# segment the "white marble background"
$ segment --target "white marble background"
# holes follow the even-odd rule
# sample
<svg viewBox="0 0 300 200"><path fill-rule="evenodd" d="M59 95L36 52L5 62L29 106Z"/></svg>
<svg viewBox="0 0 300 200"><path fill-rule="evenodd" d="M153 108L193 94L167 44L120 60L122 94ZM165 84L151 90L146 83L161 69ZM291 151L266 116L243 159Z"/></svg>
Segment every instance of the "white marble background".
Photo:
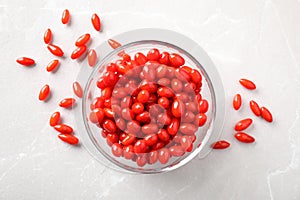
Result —
<svg viewBox="0 0 300 200"><path fill-rule="evenodd" d="M201 0L169 1L114 0L91 1L79 0L66 1L42 0L0 0L0 111L0 200L31 199L191 199L285 199L300 199L300 38L300 0ZM80 35L87 31L92 33L94 47L116 34L129 30L146 27L167 28L184 34L198 42L209 54L220 72L226 89L226 123L221 137L231 142L231 148L223 151L215 151L203 160L195 159L189 164L171 173L155 175L131 175L119 173L106 168L93 159L84 148L78 148L66 145L56 138L57 133L48 126L49 115L58 108L57 103L61 98L72 94L71 85L75 79L80 68L80 62L65 60L55 75L45 73L45 67L52 57L41 40L44 30L49 27L53 29L55 42L63 47L69 56L75 39ZM233 124L242 117L253 116L245 104L241 112L235 112L231 107L231 99L236 92L241 92L247 100L253 98L270 109L274 114L274 123L269 124L254 117L254 126L248 131L257 139L255 144L245 145L238 142L233 138ZM37 101L38 90L46 83L51 83L53 90L53 96L47 104ZM14 59L23 55L34 57L37 61L37 66L29 69L17 65ZM255 81L258 87L258 91L250 92L242 89L237 82L240 77L246 77ZM91 28L90 19L92 12L97 12L103 20L103 33L98 33ZM72 26L66 27L60 23L61 13L67 7L72 15ZM72 125L74 118L70 111L63 111L65 122Z"/></svg>

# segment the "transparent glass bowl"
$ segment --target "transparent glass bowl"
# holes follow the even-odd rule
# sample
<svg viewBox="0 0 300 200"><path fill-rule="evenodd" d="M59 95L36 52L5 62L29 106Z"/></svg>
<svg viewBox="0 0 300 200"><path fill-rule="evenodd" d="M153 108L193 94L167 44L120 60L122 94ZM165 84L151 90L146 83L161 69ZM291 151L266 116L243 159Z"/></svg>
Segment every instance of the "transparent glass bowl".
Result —
<svg viewBox="0 0 300 200"><path fill-rule="evenodd" d="M84 96L82 100L82 109L76 115L77 119L77 123L80 128L81 141L94 157L102 163L115 169L128 172L141 173L157 173L171 171L187 163L198 155L202 157L206 156L211 150L210 146L218 137L223 125L224 117L224 92L220 78L212 62L203 50L195 43L191 40L177 33L171 31L156 29L142 29L121 34L117 40L126 44L119 48L110 52L102 59L101 59L92 72L84 70L80 73L78 80L85 83L85 89ZM133 58L137 52L142 52L145 56L149 50L156 48L161 52L165 51L171 53L176 53L182 56L186 60L184 65L198 70L202 76L202 85L201 92L202 98L209 102L209 109L206 113L207 117L207 121L204 126L198 128L196 134L196 139L193 144L193 148L191 152L185 152L184 156L176 157L172 156L166 164L162 164L158 161L154 164L147 164L142 167L138 166L134 161L125 159L124 157L117 157L112 154L112 149L107 143L106 139L101 134L102 129L89 120L90 111L90 106L94 98L101 96L101 90L97 86L97 81L106 71L106 67L109 63L118 61L120 53L125 52ZM103 52L107 48L107 44L102 44L96 51ZM117 83L114 89L121 87L123 83ZM134 75L130 75L129 79L134 79ZM174 145L171 141L167 147ZM150 153L145 153L147 159ZM145 68L145 65L140 68ZM154 118L157 116L150 116ZM184 42L184 44L178 44Z"/></svg>

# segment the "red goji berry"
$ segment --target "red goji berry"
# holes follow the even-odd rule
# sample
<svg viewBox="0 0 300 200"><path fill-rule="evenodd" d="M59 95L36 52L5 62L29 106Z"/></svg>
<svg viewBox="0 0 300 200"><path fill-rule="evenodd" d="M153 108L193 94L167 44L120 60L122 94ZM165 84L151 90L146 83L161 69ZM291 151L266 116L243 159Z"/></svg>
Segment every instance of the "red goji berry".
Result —
<svg viewBox="0 0 300 200"><path fill-rule="evenodd" d="M145 111L141 113L136 116L136 120L142 123L149 123L150 121L150 115L148 111Z"/></svg>
<svg viewBox="0 0 300 200"><path fill-rule="evenodd" d="M190 111L193 112L197 112L197 104L194 102L186 102L185 104L185 108ZM186 101L184 100L185 96L184 98L179 98L183 101ZM178 95L177 96L178 98Z"/></svg>
<svg viewBox="0 0 300 200"><path fill-rule="evenodd" d="M109 119L107 119L103 121L103 128L107 131L111 133L115 133L117 129L116 124L114 123L115 122Z"/></svg>
<svg viewBox="0 0 300 200"><path fill-rule="evenodd" d="M194 135L198 128L198 127L193 124L189 123L183 123L179 126L181 127L179 128L182 133L188 135Z"/></svg>
<svg viewBox="0 0 300 200"><path fill-rule="evenodd" d="M176 99L175 99L172 104L172 106L171 111L174 117L180 118L184 112L184 106L183 104L180 100Z"/></svg>
<svg viewBox="0 0 300 200"><path fill-rule="evenodd" d="M157 133L158 129L158 128L157 124L145 124L147 125L143 125L142 128L142 132L147 135L149 134L156 133Z"/></svg>
<svg viewBox="0 0 300 200"><path fill-rule="evenodd" d="M76 40L75 45L75 46L79 47L85 45L87 44L85 43L88 43L90 39L90 35L91 34L87 33L83 35L82 35Z"/></svg>
<svg viewBox="0 0 300 200"><path fill-rule="evenodd" d="M56 45L52 44L48 44L47 47L50 52L54 55L60 57L61 57L65 54L64 53L60 47Z"/></svg>
<svg viewBox="0 0 300 200"><path fill-rule="evenodd" d="M158 138L157 134L149 134L151 135L147 135L144 139L145 141L148 146L151 146L156 144L158 140Z"/></svg>
<svg viewBox="0 0 300 200"><path fill-rule="evenodd" d="M244 143L252 143L256 140L254 138L246 133L242 132L238 132L234 135L237 140Z"/></svg>
<svg viewBox="0 0 300 200"><path fill-rule="evenodd" d="M135 54L134 59L137 63L139 65L144 65L148 60L146 56L142 53L138 52L140 53L137 53Z"/></svg>
<svg viewBox="0 0 300 200"><path fill-rule="evenodd" d="M204 125L205 124L207 120L207 116L203 113L199 113L195 118L196 118L196 125L200 126L200 127Z"/></svg>
<svg viewBox="0 0 300 200"><path fill-rule="evenodd" d="M120 43L115 40L111 39L108 39L108 44L114 49L118 48L123 45L120 44Z"/></svg>
<svg viewBox="0 0 300 200"><path fill-rule="evenodd" d="M91 18L91 20L92 24L95 29L95 30L100 31L101 27L101 22L99 16L95 13L94 13Z"/></svg>
<svg viewBox="0 0 300 200"><path fill-rule="evenodd" d="M147 150L147 145L145 140L138 140L134 145L134 152L137 153L145 153Z"/></svg>
<svg viewBox="0 0 300 200"><path fill-rule="evenodd" d="M86 46L82 46L78 47L73 51L71 55L71 59L76 59L80 57L85 53L87 49Z"/></svg>
<svg viewBox="0 0 300 200"><path fill-rule="evenodd" d="M272 122L273 120L273 118L271 112L265 107L261 107L260 111L261 109L261 116L268 122Z"/></svg>
<svg viewBox="0 0 300 200"><path fill-rule="evenodd" d="M240 79L239 81L241 85L250 90L252 90L256 89L256 85L251 81L247 79Z"/></svg>
<svg viewBox="0 0 300 200"><path fill-rule="evenodd" d="M129 146L124 146L123 149L123 156L124 158L129 160L133 158L134 156L133 146L131 145L127 145Z"/></svg>
<svg viewBox="0 0 300 200"><path fill-rule="evenodd" d="M65 134L69 134L73 133L73 128L65 124L58 124L60 125L55 125L54 128L55 130L61 133Z"/></svg>
<svg viewBox="0 0 300 200"><path fill-rule="evenodd" d="M168 142L170 140L170 136L166 130L164 129L160 129L157 134L158 138L162 141L164 142Z"/></svg>
<svg viewBox="0 0 300 200"><path fill-rule="evenodd" d="M169 55L169 59L170 63L173 67L177 67L176 68L181 66L184 65L185 61L183 57L178 54L174 53L173 53Z"/></svg>
<svg viewBox="0 0 300 200"><path fill-rule="evenodd" d="M197 84L197 83L201 83L202 79L202 77L199 71L195 69L192 69L192 71L190 73L191 78L193 82ZM188 69L187 72L189 71Z"/></svg>
<svg viewBox="0 0 300 200"><path fill-rule="evenodd" d="M171 83L171 87L174 91L174 92L178 93L182 91L183 87L183 85L181 81L175 78L173 79L172 79Z"/></svg>
<svg viewBox="0 0 300 200"><path fill-rule="evenodd" d="M208 101L204 99L202 99L201 101L200 99L199 106L199 112L202 113L206 113L208 111L209 105Z"/></svg>
<svg viewBox="0 0 300 200"><path fill-rule="evenodd" d="M105 114L103 109L101 108L96 108L92 110L90 114L89 118L92 123L101 123L104 118L104 116Z"/></svg>
<svg viewBox="0 0 300 200"><path fill-rule="evenodd" d="M16 62L24 66L31 66L35 64L35 61L33 59L26 57L21 57L17 59Z"/></svg>
<svg viewBox="0 0 300 200"><path fill-rule="evenodd" d="M242 99L240 94L236 94L233 99L233 106L235 110L239 110L239 108L240 108L242 103Z"/></svg>
<svg viewBox="0 0 300 200"><path fill-rule="evenodd" d="M51 127L58 125L58 124L60 120L60 112L54 112L51 116L49 122L50 126L53 126Z"/></svg>
<svg viewBox="0 0 300 200"><path fill-rule="evenodd" d="M189 136L183 136L179 139L181 140L179 141L181 145L186 151L191 147L193 142L190 138Z"/></svg>
<svg viewBox="0 0 300 200"><path fill-rule="evenodd" d="M73 91L76 96L80 98L82 98L83 94L83 91L81 86L78 82L74 82L73 85Z"/></svg>
<svg viewBox="0 0 300 200"><path fill-rule="evenodd" d="M165 145L165 143L159 141L159 143L158 141L155 145L151 146L152 148L152 150L158 150L164 147Z"/></svg>
<svg viewBox="0 0 300 200"><path fill-rule="evenodd" d="M47 66L46 69L48 72L52 72L56 70L59 64L59 60L55 59L56 60L52 60Z"/></svg>
<svg viewBox="0 0 300 200"><path fill-rule="evenodd" d="M60 134L59 133L58 138L67 143L73 145L77 145L79 143L79 139L76 137L70 134Z"/></svg>
<svg viewBox="0 0 300 200"><path fill-rule="evenodd" d="M162 97L158 99L157 103L163 107L163 108L167 109L168 108L170 103L168 98L164 97Z"/></svg>
<svg viewBox="0 0 300 200"><path fill-rule="evenodd" d="M109 118L114 118L114 112L109 108L103 108L105 116Z"/></svg>
<svg viewBox="0 0 300 200"><path fill-rule="evenodd" d="M154 150L155 151L151 151L149 154L149 159L148 157L149 161L149 164L153 164L157 162L158 158L158 152Z"/></svg>
<svg viewBox="0 0 300 200"><path fill-rule="evenodd" d="M160 63L165 65L169 65L170 63L169 56L171 55L167 52L162 52L161 56L159 60Z"/></svg>
<svg viewBox="0 0 300 200"><path fill-rule="evenodd" d="M114 143L112 146L112 154L117 157L118 157L122 156L123 152L123 150L122 145L121 145L118 143Z"/></svg>
<svg viewBox="0 0 300 200"><path fill-rule="evenodd" d="M163 80L161 82L163 83L159 83L161 81L158 81L158 85L159 84L165 86L169 85L170 83L170 79L166 78L164 78L166 75L168 71L168 69L166 65L162 65L156 68L156 75L158 78L162 78L159 80Z"/></svg>
<svg viewBox="0 0 300 200"><path fill-rule="evenodd" d="M51 42L52 38L52 33L51 29L48 28L45 32L44 35L44 39L43 37L45 44L49 44Z"/></svg>
<svg viewBox="0 0 300 200"><path fill-rule="evenodd" d="M169 88L167 87L159 87L157 91L157 93L160 97L164 97L169 98L173 97L174 95L173 91Z"/></svg>
<svg viewBox="0 0 300 200"><path fill-rule="evenodd" d="M122 55L122 59L127 62L131 61L131 59L130 55L129 55L125 53Z"/></svg>
<svg viewBox="0 0 300 200"><path fill-rule="evenodd" d="M97 54L95 50L91 49L88 53L88 63L90 67L94 67L97 61Z"/></svg>
<svg viewBox="0 0 300 200"><path fill-rule="evenodd" d="M148 102L150 95L149 91L147 90L141 90L138 94L137 98L138 102L143 103L144 103Z"/></svg>
<svg viewBox="0 0 300 200"><path fill-rule="evenodd" d="M63 24L68 24L70 20L70 13L68 9L65 9L62 14L62 16L61 20Z"/></svg>
<svg viewBox="0 0 300 200"><path fill-rule="evenodd" d="M136 141L136 137L135 136L131 134L127 134L124 138L125 139L120 139L122 144L126 146L129 145L134 144Z"/></svg>
<svg viewBox="0 0 300 200"><path fill-rule="evenodd" d="M125 108L121 110L121 113L122 117L126 120L130 120L134 118L134 114L131 109L127 108ZM140 115L143 114L142 112Z"/></svg>
<svg viewBox="0 0 300 200"><path fill-rule="evenodd" d="M170 148L169 146L169 151L172 156L179 157L184 155L185 153L185 151L183 147L181 146L171 146Z"/></svg>
<svg viewBox="0 0 300 200"><path fill-rule="evenodd" d="M257 116L261 116L261 111L259 106L255 101L251 100L249 104L250 106L250 108L255 115Z"/></svg>
<svg viewBox="0 0 300 200"><path fill-rule="evenodd" d="M132 106L132 109L133 113L138 114L142 113L144 110L144 105L142 103L136 102L138 103L134 103Z"/></svg>
<svg viewBox="0 0 300 200"><path fill-rule="evenodd" d="M141 154L143 155L138 155L136 159L136 162L139 167L143 167L147 162L147 158L146 155L145 155Z"/></svg>
<svg viewBox="0 0 300 200"><path fill-rule="evenodd" d="M67 108L71 107L75 104L76 100L73 98L66 98L62 100L61 100L59 104L60 107Z"/></svg>
<svg viewBox="0 0 300 200"><path fill-rule="evenodd" d="M176 135L178 131L179 127L179 120L177 118L173 118L170 125L168 125L167 130L170 135Z"/></svg>
<svg viewBox="0 0 300 200"><path fill-rule="evenodd" d="M91 111L92 110L96 108L103 108L104 107L104 103L105 99L102 97L96 97L92 102L90 106Z"/></svg>
<svg viewBox="0 0 300 200"><path fill-rule="evenodd" d="M150 49L147 54L147 56L148 60L153 61L158 61L160 58L160 53L158 49L154 48L152 49Z"/></svg>
<svg viewBox="0 0 300 200"><path fill-rule="evenodd" d="M115 143L117 143L119 139L119 136L115 133L110 133L108 132L106 139L108 145L111 146Z"/></svg>
<svg viewBox="0 0 300 200"><path fill-rule="evenodd" d="M225 149L229 147L230 145L230 143L224 140L220 140L222 141L218 141L212 144L211 147L214 149Z"/></svg>
<svg viewBox="0 0 300 200"><path fill-rule="evenodd" d="M44 85L41 89L39 93L39 100L42 101L46 100L50 93L50 88L48 84Z"/></svg>
<svg viewBox="0 0 300 200"><path fill-rule="evenodd" d="M169 160L171 156L170 153L169 149L165 148L163 148L159 150L158 155L158 160L159 160L161 164L166 164Z"/></svg>
<svg viewBox="0 0 300 200"><path fill-rule="evenodd" d="M247 119L240 120L240 121L236 123L235 128L236 131L241 131L246 129L252 124L253 120L249 118L245 118Z"/></svg>

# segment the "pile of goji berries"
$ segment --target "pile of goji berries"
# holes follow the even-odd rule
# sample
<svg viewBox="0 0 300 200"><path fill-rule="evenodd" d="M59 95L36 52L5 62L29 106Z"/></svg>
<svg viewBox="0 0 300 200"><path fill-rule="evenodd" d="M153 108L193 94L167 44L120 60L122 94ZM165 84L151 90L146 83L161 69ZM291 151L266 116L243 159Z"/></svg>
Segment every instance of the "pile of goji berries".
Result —
<svg viewBox="0 0 300 200"><path fill-rule="evenodd" d="M186 60L177 53L161 52L158 49L154 48L148 51L145 56L142 52L135 53L133 58L124 52L121 58L114 62L107 65L103 75L97 80L97 87L101 90L101 94L93 99L89 109L91 109L89 119L102 129L102 136L106 138L107 144L111 146L113 155L117 157L123 156L126 159L135 161L140 168L146 164L153 164L158 161L162 164L166 164L172 156L177 157L183 156L187 152L191 152L196 138L196 133L199 127L204 126L207 120L206 112L208 111L209 105L208 101L202 98L200 93L202 85L202 77L199 71L184 65Z"/></svg>
<svg viewBox="0 0 300 200"><path fill-rule="evenodd" d="M111 148L114 156L132 160L139 166L156 163L158 161L163 164L167 163L172 156L179 157L193 150L193 144L196 139L196 133L199 127L204 126L207 120L206 113L209 107L209 102L201 97L202 77L199 71L188 66L184 66L185 60L181 55L171 52L162 52L158 49L154 48L148 51L145 56L141 51L132 56L123 52L119 53L120 59L107 65L104 74L97 82L97 86L101 91L101 95L93 99L90 107L89 120L97 126L102 129L102 134ZM64 142L75 145L80 141L73 134L73 128L66 124L60 123L61 113L57 111L50 116L49 125L59 132L58 137ZM245 143L251 143L255 141L253 137L243 131L252 124L252 118L246 118L236 123L234 128L236 132L234 136L239 141ZM88 49L87 45L91 37L90 33L84 33L75 42L75 48L72 52L71 59L77 59L85 56ZM59 46L53 43L51 29L47 29L43 38L48 50L55 56L62 57L65 53ZM268 122L273 122L272 115L266 107L261 107L252 99L249 104L252 111L256 116L261 117ZM76 98L66 98L57 103L61 108L72 108L76 102ZM45 84L41 89L38 97L40 101L46 101L51 91L49 85ZM97 62L97 54L94 49L90 49L87 54L88 63L92 68ZM21 57L15 61L24 66L35 66L35 60L27 57ZM60 62L57 58L47 63L46 72L53 72L57 70ZM97 14L93 14L91 18L92 25L96 31L101 31L101 21ZM79 98L83 98L83 91L81 85L77 82L73 82L73 93ZM229 147L230 143L221 139L210 146L215 149L224 149ZM240 94L235 94L233 101L233 108L238 111L242 104L242 98ZM250 90L256 89L256 85L248 79L241 79L240 84ZM68 24L71 17L70 13L67 9L63 12L61 20L62 24ZM108 43L113 49L119 48L121 44L109 38Z"/></svg>

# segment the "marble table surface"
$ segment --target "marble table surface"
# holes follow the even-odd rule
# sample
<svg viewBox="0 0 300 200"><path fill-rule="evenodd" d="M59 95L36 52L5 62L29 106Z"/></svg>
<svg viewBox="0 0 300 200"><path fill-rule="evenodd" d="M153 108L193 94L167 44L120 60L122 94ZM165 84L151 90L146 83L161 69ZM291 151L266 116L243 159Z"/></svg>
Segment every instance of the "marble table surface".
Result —
<svg viewBox="0 0 300 200"><path fill-rule="evenodd" d="M6 200L29 199L179 199L285 199L300 199L300 27L300 0L258 0L246 1L230 0L226 1L218 0L204 1L185 0L145 1L138 0L118 1L101 0L97 1L75 0L71 1L21 0L0 0L0 111L0 199ZM66 59L55 75L46 73L45 66L53 56L47 51L42 40L43 33L48 26L52 28L55 40L66 49L72 49L74 40L86 31L91 32L93 38L92 47L96 47L105 40L125 31L141 28L165 28L184 34L200 44L207 52L219 70L224 85L226 97L226 121L221 137L231 142L231 147L223 151L213 151L204 159L196 158L184 167L169 173L154 175L133 175L117 172L100 164L82 147L68 146L57 139L56 134L48 124L49 114L58 108L57 103L63 96L72 95L71 85L80 69L80 63ZM253 98L270 108L274 115L274 122L270 124L254 117L254 124L249 131L257 139L254 144L247 145L237 142L233 137L233 123L246 116L252 116L246 104L240 112L233 111L231 106L232 96L238 91L248 100ZM38 90L46 83L51 83L54 95L47 104L37 101ZM37 61L37 65L30 69L17 65L14 59L23 55L34 57ZM99 13L103 21L103 32L98 33L91 28L90 19L93 12ZM258 91L250 92L240 87L238 80L242 77L246 77L255 81L258 87ZM60 24L60 16L64 8L69 8L72 15L72 23L67 27ZM64 118L72 125L73 115L71 111L64 111Z"/></svg>

